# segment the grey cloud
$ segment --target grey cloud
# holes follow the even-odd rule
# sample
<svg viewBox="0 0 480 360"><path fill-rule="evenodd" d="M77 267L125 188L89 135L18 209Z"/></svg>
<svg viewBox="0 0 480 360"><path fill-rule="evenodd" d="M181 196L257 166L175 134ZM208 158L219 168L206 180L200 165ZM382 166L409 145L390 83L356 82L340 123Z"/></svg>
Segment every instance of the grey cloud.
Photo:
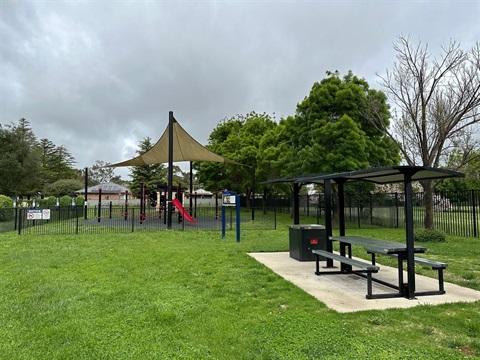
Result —
<svg viewBox="0 0 480 360"><path fill-rule="evenodd" d="M223 2L213 1L191 2L63 2L5 1L1 3L0 38L1 42L0 123L9 123L23 117L28 118L37 136L48 138L58 145L65 145L77 160L79 167L91 166L96 160L116 162L134 154L136 144L147 136L157 141L167 125L168 111L172 110L183 127L202 143L206 143L209 135L221 119L253 111L275 113L277 118L294 114L297 103L307 96L313 83L324 78L326 70L338 70L343 74L350 69L376 87L376 73L382 73L393 65L395 55L392 46L396 36L402 33L411 34L413 39L419 38L437 48L453 37L466 46L480 39L480 4L469 1L295 1Z"/></svg>

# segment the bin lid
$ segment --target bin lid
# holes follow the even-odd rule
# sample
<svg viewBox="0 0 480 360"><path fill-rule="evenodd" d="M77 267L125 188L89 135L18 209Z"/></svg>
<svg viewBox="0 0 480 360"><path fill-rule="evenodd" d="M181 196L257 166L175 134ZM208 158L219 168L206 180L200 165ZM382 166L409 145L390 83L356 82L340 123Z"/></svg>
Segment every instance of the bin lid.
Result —
<svg viewBox="0 0 480 360"><path fill-rule="evenodd" d="M325 226L317 224L296 224L294 225L288 225L289 228L296 229L325 229Z"/></svg>

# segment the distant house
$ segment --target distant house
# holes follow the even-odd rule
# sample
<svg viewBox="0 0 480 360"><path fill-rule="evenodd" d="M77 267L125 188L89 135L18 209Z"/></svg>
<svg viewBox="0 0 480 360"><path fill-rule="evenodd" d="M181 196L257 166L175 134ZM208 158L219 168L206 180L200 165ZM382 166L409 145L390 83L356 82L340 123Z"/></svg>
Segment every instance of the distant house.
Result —
<svg viewBox="0 0 480 360"><path fill-rule="evenodd" d="M195 197L198 199L211 199L215 196L214 195L212 192L202 189L198 189L194 191L193 192L192 197L195 198ZM190 197L190 193L189 192L185 192L185 196L188 198Z"/></svg>
<svg viewBox="0 0 480 360"><path fill-rule="evenodd" d="M128 194L129 203L132 198L131 194L127 188L121 185L115 183L110 182L92 186L87 188L87 199L89 203L91 202L92 204L98 202L99 198L100 190L101 188L101 202L108 202L112 201L113 205L119 205L125 202L127 194ZM77 193L75 194L85 196L85 189L81 189L74 192Z"/></svg>

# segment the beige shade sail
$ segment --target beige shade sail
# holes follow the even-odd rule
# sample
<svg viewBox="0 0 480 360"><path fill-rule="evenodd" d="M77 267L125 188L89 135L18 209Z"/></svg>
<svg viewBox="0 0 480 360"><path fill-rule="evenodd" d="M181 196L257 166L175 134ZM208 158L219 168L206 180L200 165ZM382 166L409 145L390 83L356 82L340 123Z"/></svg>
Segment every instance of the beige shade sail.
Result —
<svg viewBox="0 0 480 360"><path fill-rule="evenodd" d="M174 120L173 125L173 162L192 161L202 161L228 163L231 164L244 165L216 154L212 152L200 144L193 138ZM169 147L169 128L167 127L160 139L155 144L152 148L143 154L129 160L113 164L108 165L108 167L141 166L151 164L168 163Z"/></svg>

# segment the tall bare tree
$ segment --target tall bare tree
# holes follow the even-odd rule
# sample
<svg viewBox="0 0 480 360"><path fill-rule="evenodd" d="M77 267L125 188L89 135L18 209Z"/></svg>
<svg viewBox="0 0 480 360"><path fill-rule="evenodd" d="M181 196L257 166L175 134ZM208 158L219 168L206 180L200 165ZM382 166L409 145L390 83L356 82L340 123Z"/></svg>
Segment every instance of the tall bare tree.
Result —
<svg viewBox="0 0 480 360"><path fill-rule="evenodd" d="M400 35L393 47L397 54L393 69L383 76L379 75L380 81L399 115L394 118L392 129L387 128L376 114L378 106L372 102L369 107L369 119L396 143L405 161L410 165L437 167L446 163L446 158L451 151L458 150L464 155L465 162L472 159L471 153L479 149L480 141L478 134L480 99L480 44L476 43L470 50L462 50L458 42L451 39L448 45L443 47L439 57L432 57L427 44L418 43L414 44L408 36ZM425 228L433 228L433 181L423 181L421 184L425 192L426 211L425 218Z"/></svg>

